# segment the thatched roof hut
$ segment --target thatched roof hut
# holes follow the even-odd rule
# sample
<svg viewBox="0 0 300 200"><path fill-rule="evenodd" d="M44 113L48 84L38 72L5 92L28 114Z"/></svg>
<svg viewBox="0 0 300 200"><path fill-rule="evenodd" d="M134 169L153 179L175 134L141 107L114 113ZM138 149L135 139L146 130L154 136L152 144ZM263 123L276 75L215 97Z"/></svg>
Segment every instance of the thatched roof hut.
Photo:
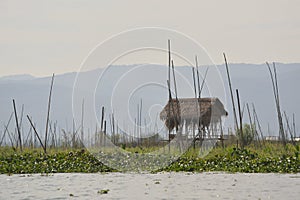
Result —
<svg viewBox="0 0 300 200"><path fill-rule="evenodd" d="M227 116L228 114L223 105L221 101L217 98L181 98L177 100L173 99L169 100L169 101L160 114L160 119L164 121L166 126L172 131L176 126L176 129L180 125L185 121L186 124L199 124L199 118L200 120L200 126L204 127L208 127L212 121L214 123L219 122L222 116Z"/></svg>

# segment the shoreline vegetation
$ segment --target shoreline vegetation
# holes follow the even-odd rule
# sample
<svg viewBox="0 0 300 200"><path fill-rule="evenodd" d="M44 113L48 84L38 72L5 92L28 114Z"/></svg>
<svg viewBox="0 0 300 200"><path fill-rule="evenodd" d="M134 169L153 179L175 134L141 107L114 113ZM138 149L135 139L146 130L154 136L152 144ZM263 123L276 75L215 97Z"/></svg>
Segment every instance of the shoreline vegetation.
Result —
<svg viewBox="0 0 300 200"><path fill-rule="evenodd" d="M195 149L191 148L168 166L155 170L147 170L151 173L155 173L164 171L187 172L220 172L218 171L233 173L241 172L242 173L300 173L299 144L295 145L288 144L284 147L279 143L270 143L265 144L264 148L255 147L255 145L250 145L242 149L233 145L223 148L218 146L212 149L207 156L201 158L199 155L199 148ZM43 174L60 173L87 173L110 172L121 172L105 165L90 152L86 149L67 149L59 148L51 149L45 154L42 148L38 148L32 149L28 148L24 148L22 152L18 150L14 151L11 147L0 147L0 174L30 174L39 173ZM145 154L154 150L149 147L132 147L124 149L128 152L133 152L128 155ZM125 159L117 153L112 152L111 156L120 159L119 164L134 162L129 156ZM131 169L126 172L139 172L139 169Z"/></svg>

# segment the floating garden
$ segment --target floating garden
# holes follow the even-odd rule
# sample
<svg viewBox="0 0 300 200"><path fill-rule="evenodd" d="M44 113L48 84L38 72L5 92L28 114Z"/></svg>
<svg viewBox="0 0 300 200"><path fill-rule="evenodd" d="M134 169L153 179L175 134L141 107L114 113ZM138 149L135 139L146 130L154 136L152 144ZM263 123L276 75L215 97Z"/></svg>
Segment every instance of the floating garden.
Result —
<svg viewBox="0 0 300 200"><path fill-rule="evenodd" d="M254 146L249 146L242 149L231 146L225 148L215 147L208 155L203 158L199 156L199 149L192 148L168 165L162 168L153 170L149 167L150 172L170 171L207 172L218 171L234 173L238 172L247 173L300 173L299 148L299 144L295 145L288 145L285 147L279 144L271 144L266 144L264 148L257 148ZM118 170L109 167L104 164L91 153L84 149L51 149L46 155L42 149L24 149L22 152L18 150L13 150L9 147L0 147L0 174L25 174L40 173L44 174L55 173L86 173L109 172L117 172ZM137 162L133 157L137 154L147 153L148 149L142 150L140 148L139 152L127 154L130 156L121 156L117 153L111 152L111 157L118 160L119 165L130 166L130 162ZM146 165L152 166L153 160L144 159L139 161ZM129 168L128 171L139 172L139 169ZM128 153L136 150L128 149ZM162 157L159 159L166 159Z"/></svg>

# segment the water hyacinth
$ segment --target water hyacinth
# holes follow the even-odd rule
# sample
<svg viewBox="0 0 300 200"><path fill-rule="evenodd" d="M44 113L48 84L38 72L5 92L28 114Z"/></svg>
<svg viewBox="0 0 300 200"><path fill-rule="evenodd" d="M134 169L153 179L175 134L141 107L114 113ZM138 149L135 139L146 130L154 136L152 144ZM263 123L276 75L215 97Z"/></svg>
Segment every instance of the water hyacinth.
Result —
<svg viewBox="0 0 300 200"><path fill-rule="evenodd" d="M108 153L98 152L91 152L84 150L56 150L45 154L37 150L28 150L21 152L16 152L2 148L0 156L0 174L22 174L41 173L45 174L52 173L81 173L112 172L116 171L125 172L139 172L180 171L201 172L214 171L235 172L258 173L300 173L300 167L299 154L297 148L287 151L278 151L276 155L273 151L267 152L267 150L262 150L256 151L252 149L241 149L231 147L224 149L216 148L203 158L199 158L199 150L189 150L184 154L177 158L172 155L165 154L161 155L148 152L144 153L112 152Z"/></svg>

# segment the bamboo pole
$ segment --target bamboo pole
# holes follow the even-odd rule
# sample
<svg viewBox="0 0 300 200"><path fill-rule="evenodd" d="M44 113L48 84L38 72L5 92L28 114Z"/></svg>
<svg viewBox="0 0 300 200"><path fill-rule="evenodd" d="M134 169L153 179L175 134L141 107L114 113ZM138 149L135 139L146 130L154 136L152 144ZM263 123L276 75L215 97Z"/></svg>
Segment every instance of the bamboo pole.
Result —
<svg viewBox="0 0 300 200"><path fill-rule="evenodd" d="M175 93L176 101L176 105L177 109L175 114L174 112L175 118L175 125L177 131L178 129L178 128L180 121L180 113L178 113L180 109L179 107L179 103L177 93L176 79L175 76L174 63L172 59L172 67L173 75L174 85Z"/></svg>
<svg viewBox="0 0 300 200"><path fill-rule="evenodd" d="M170 67L171 69L171 52L170 48L171 50L170 44L170 40L168 40L168 68L169 66L168 71L168 80L170 81L171 80L170 75L171 77Z"/></svg>
<svg viewBox="0 0 300 200"><path fill-rule="evenodd" d="M197 91L195 77L195 72L194 67L192 67L193 81L194 89L194 93L196 99L197 97Z"/></svg>
<svg viewBox="0 0 300 200"><path fill-rule="evenodd" d="M81 117L81 147L84 147L84 98L82 102Z"/></svg>
<svg viewBox="0 0 300 200"><path fill-rule="evenodd" d="M136 134L137 138L137 144L139 147L139 139L140 133L140 129L139 124L140 126L140 122L139 115L140 117L139 112L140 114L139 110L140 108L138 103L137 108L137 131L136 129L137 133L137 136Z"/></svg>
<svg viewBox="0 0 300 200"><path fill-rule="evenodd" d="M142 113L143 103L141 98L140 103L140 108L139 113L140 111L139 116L139 127L140 131L138 132L140 132L138 140L139 139L140 140L141 139L142 131Z"/></svg>
<svg viewBox="0 0 300 200"><path fill-rule="evenodd" d="M101 131L100 129L101 133L103 131L103 127L104 123L103 125L104 121L104 117L105 113L104 106L102 106L101 119Z"/></svg>
<svg viewBox="0 0 300 200"><path fill-rule="evenodd" d="M196 55L195 57L196 70L197 76L198 90L198 100L200 101L201 96L200 89L201 91L200 86L201 88L200 83L199 73L198 66L198 60Z"/></svg>
<svg viewBox="0 0 300 200"><path fill-rule="evenodd" d="M1 147L4 140L7 130L8 131L5 127L4 133L1 140L0 145ZM7 123L6 127L8 127L11 121L13 114L13 112L12 112Z"/></svg>
<svg viewBox="0 0 300 200"><path fill-rule="evenodd" d="M104 120L104 148L106 145L106 129L107 125L106 120Z"/></svg>
<svg viewBox="0 0 300 200"><path fill-rule="evenodd" d="M176 81L175 75L174 64L173 60L171 61L172 65L173 77L174 85L175 93L176 101L178 102L177 90Z"/></svg>
<svg viewBox="0 0 300 200"><path fill-rule="evenodd" d="M115 124L114 113L112 113L112 125L113 139L113 143L116 144L115 138L116 140L115 131Z"/></svg>
<svg viewBox="0 0 300 200"><path fill-rule="evenodd" d="M205 82L206 78L208 73L209 67L207 67L205 73L204 77L201 84L200 91L200 95L201 97L202 92Z"/></svg>
<svg viewBox="0 0 300 200"><path fill-rule="evenodd" d="M290 126L288 118L286 114L286 112L284 112L285 120L286 118L287 129L290 134L292 144L295 145L294 139L293 136L293 132Z"/></svg>
<svg viewBox="0 0 300 200"><path fill-rule="evenodd" d="M230 93L232 104L233 112L235 127L236 130L240 129L238 127L237 116L236 112L234 99L232 90L232 86L231 81L229 69L225 53L223 53L224 58L225 62L226 69L228 81Z"/></svg>
<svg viewBox="0 0 300 200"><path fill-rule="evenodd" d="M11 143L12 147L14 150L15 151L17 150L15 149L13 141L11 135L10 137L10 133L8 129L8 126L4 125L5 130L8 134L9 139Z"/></svg>
<svg viewBox="0 0 300 200"><path fill-rule="evenodd" d="M240 104L240 100L239 93L238 89L236 89L237 100L238 106L239 115L240 125L240 129L241 143L241 147L242 149L244 148L244 144L243 129L242 116Z"/></svg>
<svg viewBox="0 0 300 200"><path fill-rule="evenodd" d="M15 101L13 98L13 106L15 117L16 124L18 135L19 142L20 146L20 150L22 151L22 141L20 129L18 121L17 111L16 108Z"/></svg>
<svg viewBox="0 0 300 200"><path fill-rule="evenodd" d="M34 131L34 132L36 135L45 153L46 153L46 148L43 143L40 137L39 136L39 135L36 130L36 129L31 120L29 116L27 114L27 119L29 120L30 124L32 127Z"/></svg>
<svg viewBox="0 0 300 200"><path fill-rule="evenodd" d="M263 145L265 145L264 140L264 138L260 123L258 118L254 104L252 104L254 118L254 122L255 120L256 122L258 126L258 127L261 137Z"/></svg>
<svg viewBox="0 0 300 200"><path fill-rule="evenodd" d="M197 90L195 76L195 70L193 66L192 68L193 81L194 89L194 93L196 99L197 97ZM193 142L193 149L195 149L196 138L195 133L195 125L192 121L192 126ZM196 103L196 109L198 110L199 103L200 102ZM200 110L199 112L196 113L199 114ZM200 130L198 127L198 131ZM199 116L198 117L199 119Z"/></svg>
<svg viewBox="0 0 300 200"><path fill-rule="evenodd" d="M251 132L252 136L256 135L259 145L260 145L260 140L258 134L256 134L255 128L253 123L251 115L250 110L248 103L247 102L246 106L248 113L249 120L250 122Z"/></svg>
<svg viewBox="0 0 300 200"><path fill-rule="evenodd" d="M44 146L45 148L45 154L47 151L47 144L48 128L50 114L50 110L51 102L52 91L54 80L54 73L53 73L51 81L50 91L48 101L48 107L47 116L46 123L45 138Z"/></svg>
<svg viewBox="0 0 300 200"><path fill-rule="evenodd" d="M295 116L293 112L293 126L294 138L296 138L296 129L295 120Z"/></svg>
<svg viewBox="0 0 300 200"><path fill-rule="evenodd" d="M201 89L200 80L198 66L198 60L196 55L195 58L196 72L197 78L198 94L198 105L197 110L199 107L198 123L198 133L199 137L201 136L200 140L201 139L202 140L204 139L204 135L202 134L201 125Z"/></svg>
<svg viewBox="0 0 300 200"><path fill-rule="evenodd" d="M279 91L278 87L277 74L276 70L275 63L273 63L273 74L271 68L268 62L266 62L267 66L269 70L270 75L272 83L273 92L275 100L276 109L277 111L277 115L279 127L279 134L281 138L283 145L286 146L286 141L283 124L282 116L280 108L279 95Z"/></svg>
<svg viewBox="0 0 300 200"><path fill-rule="evenodd" d="M19 124L20 130L22 127L23 118L24 112L24 104L22 104L21 111L20 119Z"/></svg>

